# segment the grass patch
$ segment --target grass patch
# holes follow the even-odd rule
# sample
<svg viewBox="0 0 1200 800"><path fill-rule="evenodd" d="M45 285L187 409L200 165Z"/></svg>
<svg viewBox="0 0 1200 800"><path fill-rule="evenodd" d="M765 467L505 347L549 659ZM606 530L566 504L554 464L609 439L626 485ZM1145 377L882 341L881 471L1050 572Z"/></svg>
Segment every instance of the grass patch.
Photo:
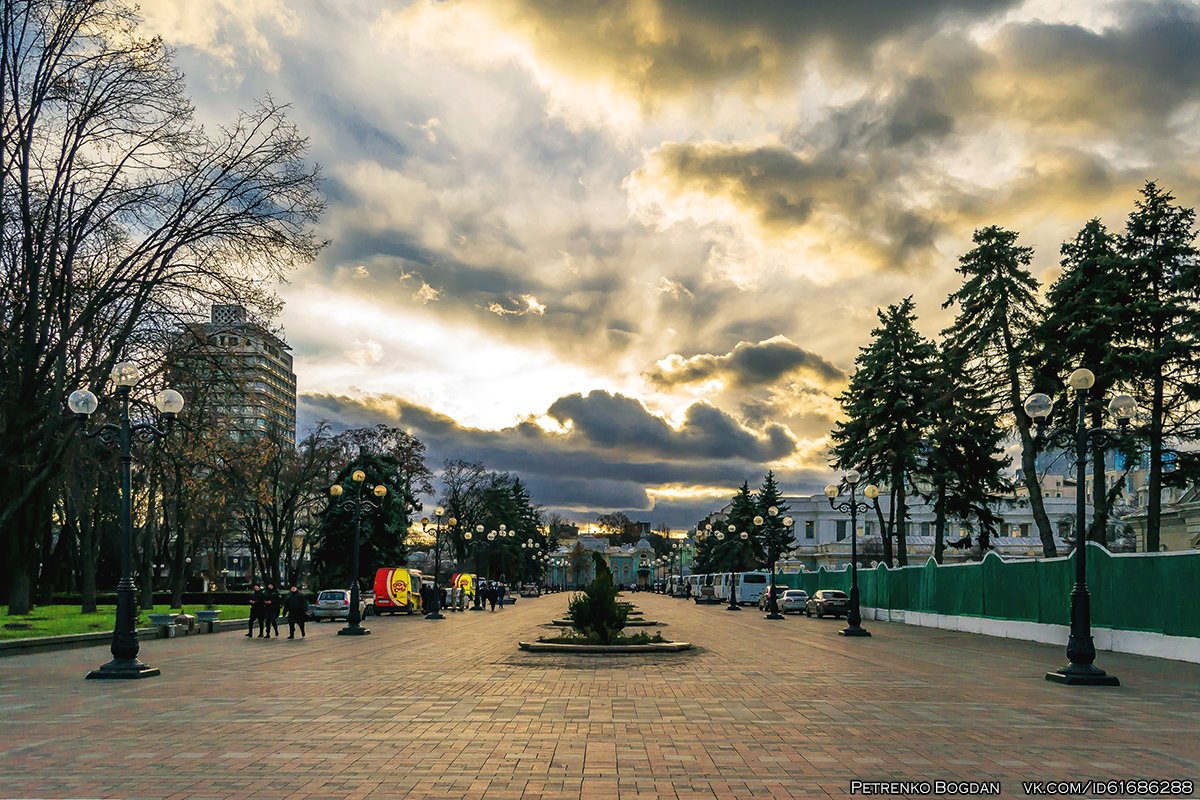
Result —
<svg viewBox="0 0 1200 800"><path fill-rule="evenodd" d="M648 634L639 632L634 634L614 636L608 644L619 645L638 645L663 643L669 641L657 632L652 636ZM595 645L605 644L596 635L585 636L577 634L546 637L539 636L537 641L541 643Z"/></svg>
<svg viewBox="0 0 1200 800"><path fill-rule="evenodd" d="M109 631L113 630L115 619L115 605L100 605L96 613L82 614L77 606L50 606L38 606L28 615L7 616L8 606L0 606L0 640ZM247 605L219 605L222 619L235 619L248 617L249 610ZM153 612L141 611L137 623L139 627L149 625L147 613L168 613L173 610L168 605L155 605ZM188 613L203 609L203 605L191 605L183 609Z"/></svg>

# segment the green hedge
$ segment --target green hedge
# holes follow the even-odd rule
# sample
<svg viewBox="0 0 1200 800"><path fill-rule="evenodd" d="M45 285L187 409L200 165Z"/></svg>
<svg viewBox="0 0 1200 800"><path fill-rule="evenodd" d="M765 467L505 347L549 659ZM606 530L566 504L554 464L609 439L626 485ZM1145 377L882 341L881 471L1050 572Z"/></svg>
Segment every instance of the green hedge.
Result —
<svg viewBox="0 0 1200 800"><path fill-rule="evenodd" d="M1069 625L1069 604L1075 576L1074 555L1055 559L1007 562L990 552L981 563L938 565L931 558L926 564L893 569L883 565L858 571L862 606L891 610L915 611L955 616L972 616ZM1179 636L1200 637L1200 612L1195 601L1195 587L1200 586L1200 552L1112 555L1100 545L1090 544L1087 567L1093 627L1146 631ZM849 590L849 569L827 570L823 567L816 571L778 575L777 582L812 593L820 589Z"/></svg>

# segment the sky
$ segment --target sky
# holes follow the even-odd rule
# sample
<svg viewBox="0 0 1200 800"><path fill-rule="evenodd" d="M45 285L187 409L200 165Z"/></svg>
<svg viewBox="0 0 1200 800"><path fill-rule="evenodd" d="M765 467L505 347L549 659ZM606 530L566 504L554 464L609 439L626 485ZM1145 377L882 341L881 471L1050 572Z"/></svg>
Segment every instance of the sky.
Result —
<svg viewBox="0 0 1200 800"><path fill-rule="evenodd" d="M681 530L725 503L743 480L755 488L772 468L787 493L814 493L831 480L827 441L855 356L869 341L877 309L913 295L924 335L935 336L953 321L941 304L960 282L955 267L975 228L1001 224L1035 249L1034 273L1048 283L1056 276L1059 246L1094 216L1119 230L1144 182L1157 179L1187 206L1200 203L1200 5L1173 1L846 0L836 3L771 0L150 0L141 4L146 26L174 48L200 119L216 126L266 94L288 104L323 174L325 252L277 289L285 304L280 323L296 360L299 429L326 418L336 427L381 423L403 426L427 443L430 468L457 457L521 475L537 504L583 523L611 511Z"/></svg>

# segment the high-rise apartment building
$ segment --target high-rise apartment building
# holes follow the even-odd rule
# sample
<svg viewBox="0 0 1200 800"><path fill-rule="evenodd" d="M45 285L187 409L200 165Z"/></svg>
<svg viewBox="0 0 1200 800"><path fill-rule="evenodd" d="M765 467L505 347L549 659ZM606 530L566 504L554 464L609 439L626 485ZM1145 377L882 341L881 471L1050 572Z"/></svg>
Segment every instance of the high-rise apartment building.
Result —
<svg viewBox="0 0 1200 800"><path fill-rule="evenodd" d="M249 320L245 308L239 305L216 305L211 309L211 322L188 324L178 338L178 363L186 374L185 379L202 383L208 406L229 430L230 438L241 440L265 435L294 446L296 419L296 384L290 347L262 326Z"/></svg>

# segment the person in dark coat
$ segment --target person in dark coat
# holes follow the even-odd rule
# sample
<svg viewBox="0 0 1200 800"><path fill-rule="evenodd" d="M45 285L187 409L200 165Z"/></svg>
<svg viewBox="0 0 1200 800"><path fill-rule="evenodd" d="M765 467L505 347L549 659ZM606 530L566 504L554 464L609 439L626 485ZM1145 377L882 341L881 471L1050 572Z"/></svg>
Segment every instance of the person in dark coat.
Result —
<svg viewBox="0 0 1200 800"><path fill-rule="evenodd" d="M495 611L498 598L498 590L495 584L489 583L485 596L491 611Z"/></svg>
<svg viewBox="0 0 1200 800"><path fill-rule="evenodd" d="M275 588L273 583L268 583L267 589L264 593L264 610L267 634L265 638L271 638L271 630L274 629L275 637L279 636L278 624L277 620L281 610L281 597L279 593Z"/></svg>
<svg viewBox="0 0 1200 800"><path fill-rule="evenodd" d="M504 604L504 600L506 593L506 586L502 581L497 588L497 594L499 606L503 611Z"/></svg>
<svg viewBox="0 0 1200 800"><path fill-rule="evenodd" d="M264 614L264 594L259 584L254 584L250 604L250 611L247 638L253 638L253 630L255 622L258 622L259 628L258 638L263 638Z"/></svg>
<svg viewBox="0 0 1200 800"><path fill-rule="evenodd" d="M284 609L287 614L289 633L288 639L294 639L295 629L298 624L301 637L305 637L305 626L309 604L304 594L299 592L297 587L293 585L284 602Z"/></svg>

